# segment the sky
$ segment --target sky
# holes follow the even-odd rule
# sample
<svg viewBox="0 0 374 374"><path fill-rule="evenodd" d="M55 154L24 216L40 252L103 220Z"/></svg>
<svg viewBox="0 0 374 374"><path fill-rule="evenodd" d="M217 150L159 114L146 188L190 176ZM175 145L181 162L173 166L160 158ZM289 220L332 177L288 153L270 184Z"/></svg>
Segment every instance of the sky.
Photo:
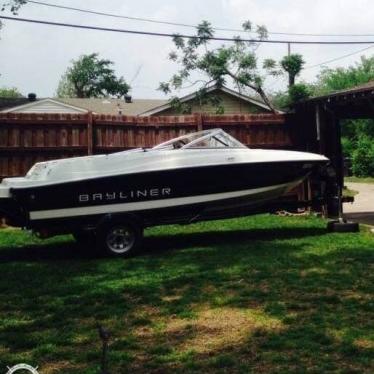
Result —
<svg viewBox="0 0 374 374"><path fill-rule="evenodd" d="M9 21L4 21L0 36L0 86L16 87L25 95L32 91L39 97L54 97L60 78L72 61L81 55L96 52L102 57L114 61L114 68L118 76L123 76L132 87L131 94L134 98L166 98L157 88L160 82L168 80L178 69L178 65L168 60L168 53L174 49L171 39L56 27ZM265 25L270 32L353 34L374 34L374 0L188 0L138 0L134 1L120 0L40 0L46 2L127 16L148 18L196 25L203 20L209 20L213 26L239 29L244 21L249 20L254 24ZM85 14L28 3L20 9L18 17L117 28L173 33L193 33L193 29ZM345 45L341 46L307 45L293 45L291 47L293 53L302 53L306 62L306 68L299 79L313 83L321 67L312 66L371 46L369 45ZM273 58L279 61L287 52L287 45L261 44L257 51L259 60L266 58ZM317 40L374 40L374 37L306 37L270 35L268 39ZM369 56L374 55L374 43L372 48L368 50L326 65L332 67L353 65L362 55ZM286 88L287 78L270 78L266 80L265 86L269 92ZM229 37L236 34L232 32L217 31L215 35ZM191 88L178 93L186 94ZM2 15L12 15L4 11Z"/></svg>

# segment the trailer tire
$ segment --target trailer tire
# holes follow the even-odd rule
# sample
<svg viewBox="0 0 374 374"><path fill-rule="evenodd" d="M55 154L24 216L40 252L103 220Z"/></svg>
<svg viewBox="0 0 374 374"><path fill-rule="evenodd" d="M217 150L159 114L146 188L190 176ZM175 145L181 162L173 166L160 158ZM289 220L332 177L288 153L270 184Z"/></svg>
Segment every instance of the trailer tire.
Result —
<svg viewBox="0 0 374 374"><path fill-rule="evenodd" d="M107 220L100 225L97 230L97 245L108 254L118 257L129 257L134 255L139 250L143 235L143 231L142 227L138 222L128 218L119 218Z"/></svg>

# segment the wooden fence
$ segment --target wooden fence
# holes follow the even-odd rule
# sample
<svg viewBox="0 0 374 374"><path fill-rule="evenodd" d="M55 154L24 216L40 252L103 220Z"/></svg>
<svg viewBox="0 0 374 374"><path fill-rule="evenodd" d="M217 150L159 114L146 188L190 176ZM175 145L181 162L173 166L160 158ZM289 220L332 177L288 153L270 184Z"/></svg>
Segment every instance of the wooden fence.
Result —
<svg viewBox="0 0 374 374"><path fill-rule="evenodd" d="M149 117L120 116L84 114L30 114L0 113L0 178L11 176L23 176L35 162L53 159L103 153L109 153L139 147L150 147L161 142L186 133L205 129L222 128L246 145L256 148L282 148L286 149L295 148L297 144L291 126L283 115L277 114L229 115L201 115Z"/></svg>

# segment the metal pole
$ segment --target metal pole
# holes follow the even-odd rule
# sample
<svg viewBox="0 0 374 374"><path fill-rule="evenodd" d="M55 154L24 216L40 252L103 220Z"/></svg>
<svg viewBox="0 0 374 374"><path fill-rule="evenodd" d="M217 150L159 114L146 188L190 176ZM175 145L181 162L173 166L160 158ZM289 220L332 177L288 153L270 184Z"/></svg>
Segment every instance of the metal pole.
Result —
<svg viewBox="0 0 374 374"><path fill-rule="evenodd" d="M107 358L108 352L110 335L111 335L109 331L102 326L98 325L99 336L102 341L102 347L101 366L101 370L99 374L109 374L108 365L108 356Z"/></svg>

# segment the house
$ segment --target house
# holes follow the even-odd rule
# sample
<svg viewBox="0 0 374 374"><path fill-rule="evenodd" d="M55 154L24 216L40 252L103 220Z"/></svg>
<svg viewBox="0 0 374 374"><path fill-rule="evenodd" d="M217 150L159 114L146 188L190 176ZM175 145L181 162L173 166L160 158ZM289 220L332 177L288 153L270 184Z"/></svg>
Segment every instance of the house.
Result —
<svg viewBox="0 0 374 374"><path fill-rule="evenodd" d="M147 99L126 100L109 98L51 98L39 99L28 96L30 97L22 100L24 101L19 105L19 100L15 99L13 103L10 99L4 100L0 98L0 112L25 113L73 113L75 114L91 112L98 114L124 115L135 116L139 115L143 112L151 109L157 106L167 103L167 100Z"/></svg>
<svg viewBox="0 0 374 374"><path fill-rule="evenodd" d="M234 114L241 113L245 114L250 113L266 113L271 112L270 108L267 105L260 101L223 86L222 87L212 86L206 89L207 95L213 96L218 99L219 105L223 106L224 112L221 114ZM188 113L196 113L217 114L217 107L210 103L200 104L197 93L195 92L178 99L179 101L184 107ZM167 102L142 113L142 115L179 115L178 111L173 107L170 101Z"/></svg>
<svg viewBox="0 0 374 374"><path fill-rule="evenodd" d="M102 98L51 98L37 99L35 94L30 94L28 98L12 99L6 99L0 98L0 112L27 113L86 113L90 111L96 114L127 115L132 116L155 116L161 115L166 116L183 114L175 108L169 100L155 99L132 99L130 95L124 99ZM207 90L207 95L219 100L219 104L223 109L223 114L254 113L266 113L271 112L270 108L262 102L225 87L210 86ZM189 113L198 113L217 114L217 107L210 103L200 104L197 92L193 93L179 98L179 102L183 104L184 114Z"/></svg>

